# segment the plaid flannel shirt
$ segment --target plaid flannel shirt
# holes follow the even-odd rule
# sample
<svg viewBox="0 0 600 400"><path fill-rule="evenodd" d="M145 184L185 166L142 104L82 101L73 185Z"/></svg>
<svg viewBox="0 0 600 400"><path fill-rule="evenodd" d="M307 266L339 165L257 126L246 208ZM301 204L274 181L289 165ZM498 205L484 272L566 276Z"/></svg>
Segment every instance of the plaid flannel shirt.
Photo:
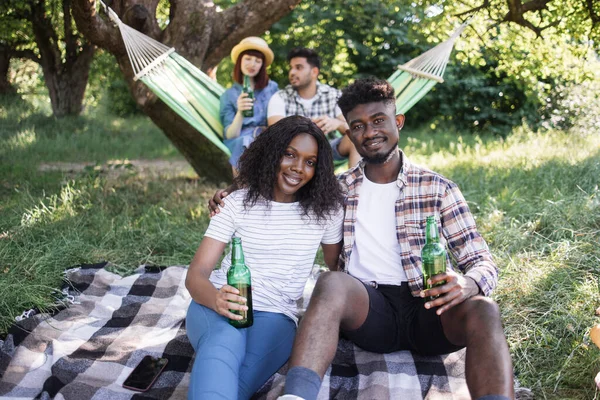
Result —
<svg viewBox="0 0 600 400"><path fill-rule="evenodd" d="M397 239L401 249L401 261L413 296L418 297L423 285L421 262L421 250L425 243L425 222L427 216L434 215L441 231L440 242L448 250L447 264L449 268L455 269L453 264L465 275L471 278L478 284L481 293L488 297L497 284L498 271L485 241L477 231L475 221L461 192L455 183L432 171L412 164L401 151L402 167L397 179L399 190L399 196L395 204L396 226ZM339 179L345 193L344 243L338 266L340 271L348 272L345 267L351 256L355 238L355 226L360 190L364 173L364 161L357 166L340 175Z"/></svg>
<svg viewBox="0 0 600 400"><path fill-rule="evenodd" d="M341 94L339 90L327 85L317 82L317 91L316 98L312 104L310 109L306 110L299 101L299 95L297 91L293 89L291 85L286 86L285 89L281 90L278 92L284 101L285 105L285 110L286 116L298 115L310 118L315 118L324 115L334 118L336 117L335 112L337 101Z"/></svg>

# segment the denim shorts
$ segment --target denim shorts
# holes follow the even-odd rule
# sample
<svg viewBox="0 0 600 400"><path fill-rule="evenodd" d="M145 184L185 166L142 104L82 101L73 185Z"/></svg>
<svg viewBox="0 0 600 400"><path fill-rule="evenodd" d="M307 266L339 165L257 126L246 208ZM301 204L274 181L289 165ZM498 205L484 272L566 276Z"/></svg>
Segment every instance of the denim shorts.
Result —
<svg viewBox="0 0 600 400"><path fill-rule="evenodd" d="M348 159L348 157L340 154L339 151L338 147L343 137L344 136L340 136L329 141L333 154L333 160L336 161L343 161Z"/></svg>

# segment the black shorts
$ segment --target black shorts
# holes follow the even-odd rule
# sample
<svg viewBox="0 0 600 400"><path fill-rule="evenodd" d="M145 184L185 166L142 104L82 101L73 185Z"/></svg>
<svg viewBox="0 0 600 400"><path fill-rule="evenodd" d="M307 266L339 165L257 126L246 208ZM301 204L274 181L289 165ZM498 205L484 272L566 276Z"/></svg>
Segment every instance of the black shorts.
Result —
<svg viewBox="0 0 600 400"><path fill-rule="evenodd" d="M350 331L342 331L342 336L350 340L360 347L368 351L380 353L388 353L401 350L410 350L422 355L434 355L451 353L462 348L449 342L444 334L440 318L435 312L437 308L429 309L424 308L424 299L412 296L407 282L403 282L401 286L391 285L380 285L376 288L365 283L369 296L370 307L367 318L360 328Z"/></svg>

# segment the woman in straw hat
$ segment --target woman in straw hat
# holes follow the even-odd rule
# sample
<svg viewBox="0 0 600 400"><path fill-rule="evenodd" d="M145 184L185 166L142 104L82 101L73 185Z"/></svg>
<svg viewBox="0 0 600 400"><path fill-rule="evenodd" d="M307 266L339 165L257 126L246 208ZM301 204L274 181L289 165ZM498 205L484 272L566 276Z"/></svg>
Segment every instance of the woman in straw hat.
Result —
<svg viewBox="0 0 600 400"><path fill-rule="evenodd" d="M235 65L233 72L234 85L221 96L220 111L220 116L224 129L224 143L231 151L230 163L233 169L234 175L237 175L237 162L244 149L248 147L255 137L267 127L267 108L270 98L278 89L277 84L269 79L266 69L273 62L274 54L263 39L258 37L246 37L231 50L231 58ZM247 94L242 92L242 84L245 75L249 77L251 86L254 91L254 100L248 98ZM250 117L243 117L243 111L254 108L254 115Z"/></svg>

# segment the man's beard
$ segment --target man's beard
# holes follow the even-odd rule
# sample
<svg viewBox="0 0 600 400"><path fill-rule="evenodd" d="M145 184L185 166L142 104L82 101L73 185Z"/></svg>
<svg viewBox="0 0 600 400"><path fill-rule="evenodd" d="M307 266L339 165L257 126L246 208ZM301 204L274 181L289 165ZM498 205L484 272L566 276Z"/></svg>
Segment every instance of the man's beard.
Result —
<svg viewBox="0 0 600 400"><path fill-rule="evenodd" d="M291 84L293 90L297 91L307 88L310 84L312 82L308 81L301 81L301 79L297 85L295 85Z"/></svg>
<svg viewBox="0 0 600 400"><path fill-rule="evenodd" d="M377 154L371 157L369 156L363 156L364 161L369 164L382 164L390 160L393 156L394 152L398 150L398 142L396 142L394 146L390 149L390 151L384 154Z"/></svg>

